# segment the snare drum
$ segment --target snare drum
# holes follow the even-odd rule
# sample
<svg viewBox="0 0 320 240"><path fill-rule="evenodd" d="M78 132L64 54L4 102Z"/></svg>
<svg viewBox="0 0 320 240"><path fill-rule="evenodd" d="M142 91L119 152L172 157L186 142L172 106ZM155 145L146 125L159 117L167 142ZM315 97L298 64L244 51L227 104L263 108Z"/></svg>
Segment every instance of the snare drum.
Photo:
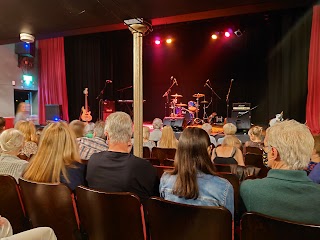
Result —
<svg viewBox="0 0 320 240"><path fill-rule="evenodd" d="M197 110L196 102L192 101L189 101L188 103L188 107L189 111L196 112L194 111L198 111Z"/></svg>

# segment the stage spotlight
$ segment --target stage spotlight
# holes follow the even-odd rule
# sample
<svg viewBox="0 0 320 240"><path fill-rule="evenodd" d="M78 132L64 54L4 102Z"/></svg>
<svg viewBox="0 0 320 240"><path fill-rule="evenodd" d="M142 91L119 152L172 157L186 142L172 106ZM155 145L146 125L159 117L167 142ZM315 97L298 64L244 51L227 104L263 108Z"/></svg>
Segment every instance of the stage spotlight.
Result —
<svg viewBox="0 0 320 240"><path fill-rule="evenodd" d="M166 43L169 44L173 43L172 42L172 40L173 39L170 38L166 39Z"/></svg>
<svg viewBox="0 0 320 240"><path fill-rule="evenodd" d="M211 37L212 39L216 40L218 38L217 34L212 34Z"/></svg>
<svg viewBox="0 0 320 240"><path fill-rule="evenodd" d="M160 45L161 41L157 39L156 41L155 39L155 44L158 45Z"/></svg>
<svg viewBox="0 0 320 240"><path fill-rule="evenodd" d="M226 32L224 33L225 37L229 38L231 35L229 32Z"/></svg>
<svg viewBox="0 0 320 240"><path fill-rule="evenodd" d="M239 29L234 32L234 33L237 37L241 37L243 34L241 30Z"/></svg>

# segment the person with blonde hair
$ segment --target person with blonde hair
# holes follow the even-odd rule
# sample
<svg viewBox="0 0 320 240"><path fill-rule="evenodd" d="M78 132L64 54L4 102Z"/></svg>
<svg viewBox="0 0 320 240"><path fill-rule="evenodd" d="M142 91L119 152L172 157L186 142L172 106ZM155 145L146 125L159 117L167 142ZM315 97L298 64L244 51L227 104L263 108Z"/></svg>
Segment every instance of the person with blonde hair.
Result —
<svg viewBox="0 0 320 240"><path fill-rule="evenodd" d="M240 166L244 166L245 164L244 165L243 155L240 149L241 143L239 139L234 136L230 135L224 137L224 140L221 146L219 146L213 150L212 157L213 163L218 164L236 164Z"/></svg>
<svg viewBox="0 0 320 240"><path fill-rule="evenodd" d="M163 174L160 183L160 196L167 200L175 202L193 205L208 206L221 206L225 207L234 215L234 193L232 185L225 179L218 177L210 160L210 156L212 148L208 134L201 128L193 127L195 128L186 128L181 134L174 162L174 170Z"/></svg>
<svg viewBox="0 0 320 240"><path fill-rule="evenodd" d="M70 128L74 133L76 137L76 138L80 138L84 136L85 130L85 123L79 120L74 120L70 122L69 126Z"/></svg>
<svg viewBox="0 0 320 240"><path fill-rule="evenodd" d="M314 148L314 140L310 131L307 126L294 120L285 120L274 125L267 129L264 141L264 150L267 154L268 161L268 165L271 169L266 178L254 180L247 180L242 183L240 189L240 193L247 210L286 220L309 224L320 224L320 208L314 206L320 206L320 185L314 183L308 178L307 174L304 170L308 164Z"/></svg>
<svg viewBox="0 0 320 240"><path fill-rule="evenodd" d="M171 126L164 126L163 130L162 131L162 135L158 143L157 144L158 147L163 148L177 148L178 144L178 141L175 136L173 130Z"/></svg>
<svg viewBox="0 0 320 240"><path fill-rule="evenodd" d="M237 127L232 123L226 123L225 125L224 123L223 130L225 136L231 135L235 135L237 131ZM219 138L217 142L218 145L221 145L224 139L224 137L220 138Z"/></svg>
<svg viewBox="0 0 320 240"><path fill-rule="evenodd" d="M28 161L31 157L33 155L37 152L38 148L37 142L38 140L36 133L36 129L34 123L30 121L26 121L20 120L22 121L18 121L15 125L15 129L16 129L22 132L25 138L25 141L24 146L20 152L18 156L22 159L26 160Z"/></svg>
<svg viewBox="0 0 320 240"><path fill-rule="evenodd" d="M255 147L261 149L263 148L263 137L262 132L263 134L263 128L259 126L255 126L251 128L250 128L248 132L248 137L249 135L250 140L245 142L243 152L244 155L246 152L246 147Z"/></svg>
<svg viewBox="0 0 320 240"><path fill-rule="evenodd" d="M162 133L161 129L163 125L163 123L161 119L159 118L155 118L153 121L153 130L150 134L149 140L156 142L158 142L160 139L162 135Z"/></svg>
<svg viewBox="0 0 320 240"><path fill-rule="evenodd" d="M67 124L63 122L56 122L48 124L44 129L40 140L38 152L33 157L23 176L24 179L43 183L66 183L72 191L79 185L84 184L84 165L80 164L80 159L78 146L76 142L76 137Z"/></svg>
<svg viewBox="0 0 320 240"><path fill-rule="evenodd" d="M154 141L149 140L150 134L150 128L145 126L143 126L143 145L144 147L148 147L151 151L152 149L152 148L156 146Z"/></svg>
<svg viewBox="0 0 320 240"><path fill-rule="evenodd" d="M15 178L17 182L21 176L24 170L28 166L28 162L17 157L18 154L23 147L24 141L24 137L22 133L18 130L11 128L11 129L4 130L0 136L0 146L1 150L0 159L0 174L9 175Z"/></svg>
<svg viewBox="0 0 320 240"><path fill-rule="evenodd" d="M29 104L25 102L20 102L17 107L16 115L14 120L14 124L18 123L17 122L22 120L27 121L29 120L30 116L29 109L30 111L30 104Z"/></svg>
<svg viewBox="0 0 320 240"><path fill-rule="evenodd" d="M150 197L155 195L159 195L158 190L159 185L155 168L151 164L150 162L144 159L137 157L130 153L132 148L131 138L133 125L130 117L127 113L121 112L115 112L108 116L105 123L105 135L106 133L109 148L108 151L101 152L92 154L88 162L87 169L87 177L86 177L89 187L109 192L131 192L137 194L143 203Z"/></svg>

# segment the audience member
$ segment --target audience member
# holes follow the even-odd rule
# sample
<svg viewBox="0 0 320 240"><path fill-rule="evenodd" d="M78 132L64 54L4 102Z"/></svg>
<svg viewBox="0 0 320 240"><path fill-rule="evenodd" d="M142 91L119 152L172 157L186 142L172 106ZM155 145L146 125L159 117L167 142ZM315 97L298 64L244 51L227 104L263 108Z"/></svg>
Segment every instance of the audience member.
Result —
<svg viewBox="0 0 320 240"><path fill-rule="evenodd" d="M306 169L307 173L309 174L313 169L320 161L320 135L315 135L314 137L313 135L314 141L314 146L313 151L311 157L311 159Z"/></svg>
<svg viewBox="0 0 320 240"><path fill-rule="evenodd" d="M22 121L18 121L15 125L15 129L19 130L24 136L25 140L24 146L20 152L19 155L20 158L28 161L31 157L32 155L36 154L36 153L38 149L37 141L38 139L36 133L36 129L34 123L30 121L26 121L20 120Z"/></svg>
<svg viewBox="0 0 320 240"><path fill-rule="evenodd" d="M162 135L158 143L157 144L158 147L163 148L177 148L178 144L178 141L175 136L173 130L171 126L165 126L162 131Z"/></svg>
<svg viewBox="0 0 320 240"><path fill-rule="evenodd" d="M79 151L75 136L66 123L62 122L57 122L55 123L51 123L44 128L40 141L38 152L33 157L23 176L24 179L44 183L66 183L72 191L79 185L84 184L84 165L80 164L80 160Z"/></svg>
<svg viewBox="0 0 320 240"><path fill-rule="evenodd" d="M0 174L9 175L15 178L17 182L21 176L24 170L28 166L28 162L17 157L18 154L23 147L24 142L24 138L23 134L19 131L15 129L11 128L11 129L4 130L0 136L0 145L1 149L0 160Z"/></svg>
<svg viewBox="0 0 320 240"><path fill-rule="evenodd" d="M252 211L279 218L287 220L310 224L320 224L320 208L314 206L320 206L320 185L314 183L308 178L306 173L303 169L308 165L314 146L314 140L308 128L303 124L299 123L294 120L280 122L267 129L264 141L264 150L267 154L268 160L268 166L272 168L268 173L267 177L263 179L251 180L247 180L242 183L240 189L241 196L244 202L247 211Z"/></svg>
<svg viewBox="0 0 320 240"><path fill-rule="evenodd" d="M217 144L216 139L215 140L214 136L211 135L212 131L212 127L209 123L205 123L202 125L202 129L206 131L209 136L211 144L212 143L216 148Z"/></svg>
<svg viewBox="0 0 320 240"><path fill-rule="evenodd" d="M95 125L96 124L92 122L88 122L90 123L85 124L84 132L84 136L88 138L93 138L94 129Z"/></svg>
<svg viewBox="0 0 320 240"><path fill-rule="evenodd" d="M317 164L313 169L308 176L314 183L320 184L320 164Z"/></svg>
<svg viewBox="0 0 320 240"><path fill-rule="evenodd" d="M159 184L155 168L149 162L144 159L137 157L130 153L132 146L131 142L132 128L132 122L130 116L123 112L117 112L109 115L106 120L105 129L105 134L107 135L109 150L102 152L93 154L90 159L87 166L87 178L88 186L92 188L109 192L131 192L138 195L142 202L152 196L158 195L158 188Z"/></svg>
<svg viewBox="0 0 320 240"><path fill-rule="evenodd" d="M79 145L80 155L81 159L85 160L89 160L89 159L93 153L99 153L97 152L107 151L108 149L106 142L106 137L104 131L105 124L103 121L99 121L95 123L93 131L93 138L83 137L77 139Z"/></svg>
<svg viewBox="0 0 320 240"><path fill-rule="evenodd" d="M152 148L156 146L154 141L149 140L150 135L150 131L149 127L144 126L143 129L143 145L144 147L148 147L151 151L152 149Z"/></svg>
<svg viewBox="0 0 320 240"><path fill-rule="evenodd" d="M246 152L246 147L254 147L258 148L262 150L263 146L263 138L262 134L263 128L259 126L255 126L249 129L251 130L248 131L248 135L250 139L250 140L245 142L243 152L244 155Z"/></svg>
<svg viewBox="0 0 320 240"><path fill-rule="evenodd" d="M0 136L1 134L5 129L6 122L5 118L1 117L0 118Z"/></svg>
<svg viewBox="0 0 320 240"><path fill-rule="evenodd" d="M76 138L80 138L84 136L85 123L79 120L74 120L70 122L69 126L72 131L73 131L76 136Z"/></svg>
<svg viewBox="0 0 320 240"><path fill-rule="evenodd" d="M237 131L237 127L232 123L226 123L225 125L224 123L223 130L225 136L231 135L235 135ZM217 142L218 145L221 145L224 139L224 137L220 138L219 138Z"/></svg>
<svg viewBox="0 0 320 240"><path fill-rule="evenodd" d="M29 111L30 105L24 102L20 102L18 105L15 118L14 123L15 125L18 121L25 120L23 121L28 121L30 117L30 115Z"/></svg>
<svg viewBox="0 0 320 240"><path fill-rule="evenodd" d="M213 163L218 164L237 164L240 166L244 166L243 154L242 153L240 149L241 143L239 139L234 136L230 135L224 137L224 142L223 140L222 145L214 149L212 155Z"/></svg>
<svg viewBox="0 0 320 240"><path fill-rule="evenodd" d="M208 134L204 130L194 127L196 128L186 128L181 134L175 158L174 169L172 172L167 172L162 175L160 185L160 196L167 200L193 205L210 206L222 206L227 208L234 215L234 193L232 185L226 180L217 176L214 171L213 165L210 160L210 156L212 148Z"/></svg>
<svg viewBox="0 0 320 240"><path fill-rule="evenodd" d="M153 130L150 134L149 140L157 142L159 141L162 135L162 133L161 129L163 125L163 123L161 119L157 118L156 117L153 121Z"/></svg>

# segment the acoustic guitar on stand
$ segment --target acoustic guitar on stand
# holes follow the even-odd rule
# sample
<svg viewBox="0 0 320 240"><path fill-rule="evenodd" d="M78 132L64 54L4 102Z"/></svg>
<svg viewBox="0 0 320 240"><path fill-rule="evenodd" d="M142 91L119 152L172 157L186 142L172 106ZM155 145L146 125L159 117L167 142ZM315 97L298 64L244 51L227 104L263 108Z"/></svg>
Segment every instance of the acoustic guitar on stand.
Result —
<svg viewBox="0 0 320 240"><path fill-rule="evenodd" d="M92 120L91 111L89 111L88 106L88 100L87 102L88 94L88 88L85 88L83 92L85 96L85 106L82 107L81 120L86 122L90 122Z"/></svg>

